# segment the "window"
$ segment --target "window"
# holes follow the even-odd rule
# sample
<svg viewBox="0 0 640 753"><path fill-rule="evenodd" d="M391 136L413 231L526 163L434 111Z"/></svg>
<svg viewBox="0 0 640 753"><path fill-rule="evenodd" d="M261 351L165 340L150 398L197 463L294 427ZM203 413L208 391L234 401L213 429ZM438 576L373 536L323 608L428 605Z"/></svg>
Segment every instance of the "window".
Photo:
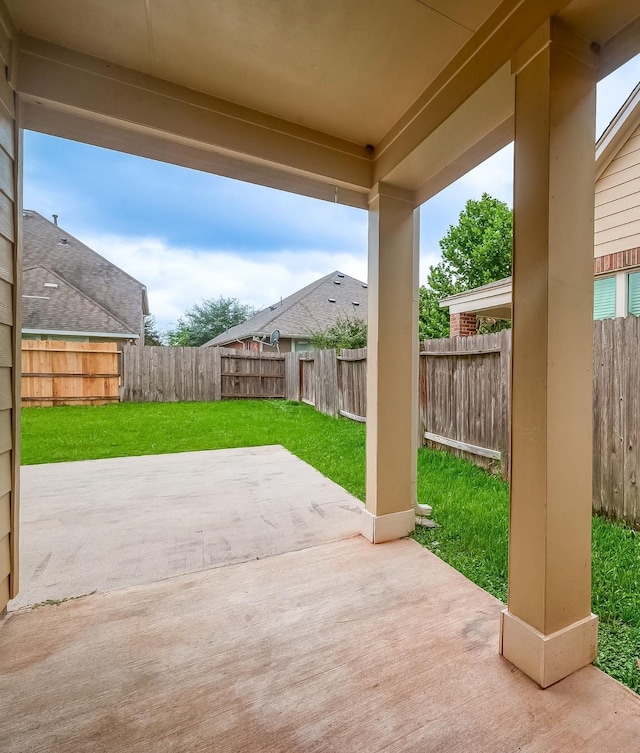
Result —
<svg viewBox="0 0 640 753"><path fill-rule="evenodd" d="M640 272L633 272L628 275L628 313L636 316L640 316Z"/></svg>
<svg viewBox="0 0 640 753"><path fill-rule="evenodd" d="M594 309L593 318L597 320L600 319L615 318L616 314L616 277L608 277L595 280L594 285ZM638 281L638 303L640 309L640 278Z"/></svg>

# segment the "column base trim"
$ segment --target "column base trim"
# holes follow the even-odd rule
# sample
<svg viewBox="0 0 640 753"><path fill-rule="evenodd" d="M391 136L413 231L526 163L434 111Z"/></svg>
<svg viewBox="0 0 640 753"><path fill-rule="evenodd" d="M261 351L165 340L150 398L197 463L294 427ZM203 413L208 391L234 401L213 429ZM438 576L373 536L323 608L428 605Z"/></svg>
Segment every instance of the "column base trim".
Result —
<svg viewBox="0 0 640 753"><path fill-rule="evenodd" d="M597 641L598 619L594 614L550 635L544 635L505 609L501 612L500 633L500 654L543 688L548 687L594 661L597 655Z"/></svg>
<svg viewBox="0 0 640 753"><path fill-rule="evenodd" d="M375 544L406 537L415 530L415 513L413 509L399 512L382 515L375 515L363 508L361 515L361 534L371 542Z"/></svg>

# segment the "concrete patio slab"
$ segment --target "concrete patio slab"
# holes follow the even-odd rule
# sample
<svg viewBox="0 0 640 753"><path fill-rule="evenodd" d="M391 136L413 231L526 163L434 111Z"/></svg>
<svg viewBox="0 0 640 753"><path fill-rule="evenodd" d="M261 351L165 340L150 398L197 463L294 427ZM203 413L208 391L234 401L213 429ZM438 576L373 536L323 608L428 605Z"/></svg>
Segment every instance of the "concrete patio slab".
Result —
<svg viewBox="0 0 640 753"><path fill-rule="evenodd" d="M415 542L406 540L373 546L360 537L266 558L13 614L0 631L0 724L4 753L170 753L205 751L278 753L333 751L344 753L469 753L489 751L503 753L608 753L637 750L640 737L640 698L591 666L544 691L497 654L500 603Z"/></svg>
<svg viewBox="0 0 640 753"><path fill-rule="evenodd" d="M28 466L22 468L21 537L21 591L9 610L51 599L60 599L143 583L218 566L291 551L359 534L361 503L336 484L280 446L183 453Z"/></svg>

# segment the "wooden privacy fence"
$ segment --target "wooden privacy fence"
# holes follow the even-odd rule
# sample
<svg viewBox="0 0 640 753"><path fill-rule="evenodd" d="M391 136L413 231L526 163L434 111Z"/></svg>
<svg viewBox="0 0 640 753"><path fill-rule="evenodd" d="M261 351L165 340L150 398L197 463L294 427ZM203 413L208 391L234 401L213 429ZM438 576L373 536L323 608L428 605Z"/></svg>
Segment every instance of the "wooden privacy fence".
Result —
<svg viewBox="0 0 640 753"><path fill-rule="evenodd" d="M421 345L419 375L419 403L421 434L428 446L445 447L454 454L464 457L484 467L499 467L504 477L508 477L509 466L510 400L509 396L510 378L511 332L507 330L496 334L423 341Z"/></svg>
<svg viewBox="0 0 640 753"><path fill-rule="evenodd" d="M284 398L284 356L276 353L263 353L252 351L240 351L232 349L220 349L221 355L221 399L249 398L258 399L267 399Z"/></svg>
<svg viewBox="0 0 640 753"><path fill-rule="evenodd" d="M640 524L640 493L638 487L640 473L640 318L631 316L612 320L594 322L594 397L593 496L594 510L611 517L621 519L635 525Z"/></svg>
<svg viewBox="0 0 640 753"><path fill-rule="evenodd" d="M118 401L120 380L118 344L114 343L91 343L56 341L23 340L21 344L21 366L22 370L21 391L22 405L26 407L47 407L63 405L102 404Z"/></svg>
<svg viewBox="0 0 640 753"><path fill-rule="evenodd" d="M426 341L421 344L419 374L419 420L425 444L443 447L484 467L500 466L503 476L508 477L509 463L511 330L491 335ZM640 318L631 317L594 322L593 477L593 510L636 526L640 525ZM286 377L285 393L288 399L309 401L325 413L364 420L366 416L366 349L359 351L343 351L337 358L331 351L308 354L286 354Z"/></svg>
<svg viewBox="0 0 640 753"><path fill-rule="evenodd" d="M233 349L124 345L123 350L122 385L122 400L129 402L219 401L224 399L253 398L284 398L284 356L277 354Z"/></svg>
<svg viewBox="0 0 640 753"><path fill-rule="evenodd" d="M353 350L342 350L339 356L334 350L326 350L285 354L285 397L290 400L297 400L313 406L318 410L328 415L336 416L341 415L363 423L366 419L366 348Z"/></svg>
<svg viewBox="0 0 640 753"><path fill-rule="evenodd" d="M420 348L419 385L419 417L421 434L428 445L444 446L455 454L468 458L485 467L500 467L506 477L508 471L510 331L493 335L424 341ZM285 354L286 374L285 397L315 406L317 410L332 416L341 415L357 421L366 422L366 348L355 350L342 350L338 356L333 350Z"/></svg>

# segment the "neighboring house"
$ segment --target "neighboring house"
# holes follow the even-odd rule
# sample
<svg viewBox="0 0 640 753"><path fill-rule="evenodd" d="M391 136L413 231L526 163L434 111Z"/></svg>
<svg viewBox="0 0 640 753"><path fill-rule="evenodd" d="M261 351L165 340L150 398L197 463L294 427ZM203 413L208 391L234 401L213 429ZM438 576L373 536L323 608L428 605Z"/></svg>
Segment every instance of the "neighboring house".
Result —
<svg viewBox="0 0 640 753"><path fill-rule="evenodd" d="M594 319L625 317L629 315L640 316L640 82L614 118L596 144L595 223L594 250ZM511 277L440 300L440 306L450 309L451 336L462 336L476 334L476 316L504 319L511 319Z"/></svg>
<svg viewBox="0 0 640 753"><path fill-rule="evenodd" d="M322 331L336 323L339 316L367 320L367 284L340 272L336 271L314 282L277 303L266 308L243 323L229 329L206 343L201 347L220 346L257 350L275 350L267 344L271 334L277 329L281 337L278 344L280 352L313 350L309 340L313 332Z"/></svg>
<svg viewBox="0 0 640 753"><path fill-rule="evenodd" d="M94 341L144 341L144 318L149 312L146 287L138 281L59 227L56 222L51 222L35 211L23 210L22 330L23 339Z"/></svg>

